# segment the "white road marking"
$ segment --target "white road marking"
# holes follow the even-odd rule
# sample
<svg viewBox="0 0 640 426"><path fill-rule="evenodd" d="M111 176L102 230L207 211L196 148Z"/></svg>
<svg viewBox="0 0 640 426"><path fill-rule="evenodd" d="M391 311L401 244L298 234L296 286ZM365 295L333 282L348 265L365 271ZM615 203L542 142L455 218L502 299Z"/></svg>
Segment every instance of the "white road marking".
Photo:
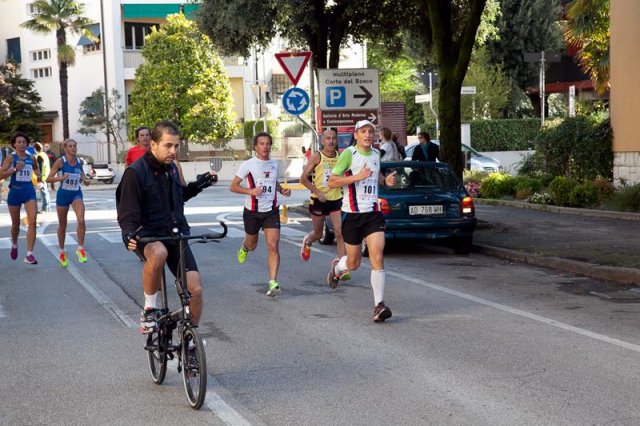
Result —
<svg viewBox="0 0 640 426"><path fill-rule="evenodd" d="M227 229L227 233L226 238L244 238L245 234L244 230L234 227L228 227ZM211 230L216 232L220 232L220 228L208 228Z"/></svg>
<svg viewBox="0 0 640 426"><path fill-rule="evenodd" d="M640 345L635 344L578 327L559 321L508 306L435 284L397 272L386 270L386 274L420 286L444 293L467 300L505 312L535 321L583 336L640 353ZM331 253L321 249L313 249L317 252L332 258L335 257L335 253ZM301 248L303 244L287 239L281 240ZM370 263L364 262L360 265L365 268L370 269Z"/></svg>
<svg viewBox="0 0 640 426"><path fill-rule="evenodd" d="M38 241L47 247L58 247L58 242L56 234L39 234L38 237ZM65 246L72 246L77 245L76 240L67 233L65 240ZM57 252L56 255L57 257Z"/></svg>
<svg viewBox="0 0 640 426"><path fill-rule="evenodd" d="M111 243L122 243L123 241L122 233L120 232L99 232L98 235L108 242Z"/></svg>
<svg viewBox="0 0 640 426"><path fill-rule="evenodd" d="M94 285L91 282L80 269L70 262L66 269L88 292L102 307L127 328L138 328L138 323L127 316L113 301ZM214 386L220 386L213 376L207 374L207 393L205 401L205 405L210 409L213 414L227 424L232 425L250 426L250 423L234 409L224 401L222 397L211 388ZM57 259L57 249L49 245L45 244L50 253ZM45 225L40 231L39 239L43 239L54 235L42 235ZM177 368L177 360L169 361L169 364L176 363L172 366ZM0 305L0 317L4 316L1 303ZM121 240L120 233L117 237Z"/></svg>
<svg viewBox="0 0 640 426"><path fill-rule="evenodd" d="M2 298L4 297L0 298L0 318L2 318L6 317L5 309L4 308L4 304L3 306L2 302L4 298Z"/></svg>
<svg viewBox="0 0 640 426"><path fill-rule="evenodd" d="M208 407L215 415L227 425L242 426L250 426L251 423L249 422L240 414L223 400L219 394L215 392L212 388L220 385L214 377L207 373L207 390L204 405ZM178 365L177 357L172 360L168 360L167 364L167 368L174 371L177 371Z"/></svg>
<svg viewBox="0 0 640 426"><path fill-rule="evenodd" d="M306 234L307 233L296 229L285 226L281 226L281 233L284 237L295 238L303 238Z"/></svg>

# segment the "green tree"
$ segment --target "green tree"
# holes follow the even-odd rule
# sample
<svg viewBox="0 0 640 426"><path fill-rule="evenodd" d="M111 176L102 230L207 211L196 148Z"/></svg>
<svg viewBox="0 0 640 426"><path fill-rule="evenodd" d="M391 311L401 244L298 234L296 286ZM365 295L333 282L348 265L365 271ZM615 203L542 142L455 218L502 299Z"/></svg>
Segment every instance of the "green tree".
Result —
<svg viewBox="0 0 640 426"><path fill-rule="evenodd" d="M59 77L61 98L63 133L63 139L69 138L68 106L68 67L75 64L75 52L74 47L67 44L67 30L76 33L81 33L92 40L96 40L95 36L86 28L91 22L88 18L84 17L84 4L80 4L73 0L36 0L33 5L36 12L31 19L20 25L25 28L38 33L47 34L55 31L57 50L57 57L59 68Z"/></svg>
<svg viewBox="0 0 640 426"><path fill-rule="evenodd" d="M560 24L561 14L560 0L501 0L501 13L496 22L498 29L498 37L487 43L488 50L492 63L501 65L507 75L511 77L520 90L521 94L514 93L508 108L502 113L506 117L512 117L520 115L522 108L520 101L527 88L533 86L537 87L539 78L539 63L526 63L524 54L544 51L556 53L564 49L565 45ZM528 98L539 116L540 105L539 94L535 93Z"/></svg>
<svg viewBox="0 0 640 426"><path fill-rule="evenodd" d="M511 80L504 72L501 65L497 64L490 64L486 48L482 47L474 51L464 82L464 86L476 86L476 95L464 95L461 100L462 117L465 121L469 121L477 119L490 119L498 117L509 102L510 94L512 89Z"/></svg>
<svg viewBox="0 0 640 426"><path fill-rule="evenodd" d="M120 152L118 148L119 142L124 149L124 142L122 136L122 131L126 125L126 115L120 102L121 96L117 89L112 89L111 94L106 96L103 88L99 88L81 102L79 111L80 115L79 121L82 126L77 132L86 135L94 135L97 133L109 134L111 139L115 142L115 148L116 152ZM106 98L108 105L109 116L105 116L105 111L104 104Z"/></svg>
<svg viewBox="0 0 640 426"><path fill-rule="evenodd" d="M221 146L230 138L235 134L237 127L233 110L233 102L230 84L222 61L213 48L208 37L200 32L194 22L187 20L182 13L167 16L167 22L148 36L142 54L146 62L136 70L135 86L128 112L128 120L130 129L143 125L150 126L162 119L169 119L179 126L184 139L196 142L216 143Z"/></svg>
<svg viewBox="0 0 640 426"><path fill-rule="evenodd" d="M15 65L11 63L2 63L0 66L0 119L7 119L10 115L9 101L12 97L15 90L13 86L8 81L10 78L15 77L15 71L16 73Z"/></svg>
<svg viewBox="0 0 640 426"><path fill-rule="evenodd" d="M369 38L379 40L394 40L396 48L400 40L397 36L402 8L393 1L387 0L204 0L198 11L199 26L211 37L216 47L227 54L240 54L247 57L252 47L266 47L279 34L295 46L308 49L313 53L314 68L338 68L340 56L340 49L350 38L357 42Z"/></svg>
<svg viewBox="0 0 640 426"><path fill-rule="evenodd" d="M380 97L383 102L393 101L405 103L407 124L407 132L415 133L416 127L425 122L421 104L415 104L415 97L419 83L417 77L417 68L415 59L408 54L405 49L390 51L384 42L372 41L367 43L367 67L379 70L380 80Z"/></svg>
<svg viewBox="0 0 640 426"><path fill-rule="evenodd" d="M0 64L0 74L2 74L2 69L7 70L14 70L4 72L4 79L7 90L2 96L3 100L7 106L7 114L4 116L0 116L0 141L8 141L16 131L21 131L35 138L42 138L42 133L40 123L42 119L41 97L34 87L34 82L21 76L20 74L16 74L14 64Z"/></svg>
<svg viewBox="0 0 640 426"><path fill-rule="evenodd" d="M577 55L583 69L590 77L594 84L598 94L603 95L609 88L609 76L610 24L609 20L610 6L610 0L574 0L569 6L567 12L567 27L565 35L569 43L580 48Z"/></svg>
<svg viewBox="0 0 640 426"><path fill-rule="evenodd" d="M424 64L436 63L439 71L439 84L437 96L438 114L440 125L440 154L443 161L449 163L458 176L462 177L463 161L461 150L461 97L460 92L476 42L476 36L481 23L488 28L495 17L496 8L487 9L487 14L494 13L493 17L484 15L487 0L461 0L457 1L433 0L407 0L400 5L406 13L403 18L404 30L409 37L414 40L415 51L421 54Z"/></svg>

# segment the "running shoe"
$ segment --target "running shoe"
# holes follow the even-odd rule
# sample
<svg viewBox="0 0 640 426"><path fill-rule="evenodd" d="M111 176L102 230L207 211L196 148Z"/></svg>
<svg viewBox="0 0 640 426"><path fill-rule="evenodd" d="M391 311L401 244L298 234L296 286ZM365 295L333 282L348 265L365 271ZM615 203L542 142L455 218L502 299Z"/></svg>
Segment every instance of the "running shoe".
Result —
<svg viewBox="0 0 640 426"><path fill-rule="evenodd" d="M279 294L281 290L278 283L274 280L270 280L268 287L268 290L266 294L269 297L274 297Z"/></svg>
<svg viewBox="0 0 640 426"><path fill-rule="evenodd" d="M143 310L141 314L140 331L142 333L150 333L154 331L157 325L157 320L161 315L161 311L156 308L149 308Z"/></svg>
<svg viewBox="0 0 640 426"><path fill-rule="evenodd" d="M61 252L58 258L60 263L63 268L66 268L68 265L68 260L66 256L66 252Z"/></svg>
<svg viewBox="0 0 640 426"><path fill-rule="evenodd" d="M34 265L38 264L38 263L34 255L32 254L30 254L24 258L24 262L30 264Z"/></svg>
<svg viewBox="0 0 640 426"><path fill-rule="evenodd" d="M350 279L351 275L349 270L344 271L338 276L335 275L335 269L340 259L334 259L331 264L331 268L327 276L327 284L333 289L337 288L340 281L345 281Z"/></svg>
<svg viewBox="0 0 640 426"><path fill-rule="evenodd" d="M376 305L374 309L373 321L376 322L384 322L386 319L391 318L392 314L390 308L385 305L384 301L382 301Z"/></svg>
<svg viewBox="0 0 640 426"><path fill-rule="evenodd" d="M300 253L301 259L306 262L310 258L311 252L311 246L307 244L308 238L308 234L304 236Z"/></svg>
<svg viewBox="0 0 640 426"><path fill-rule="evenodd" d="M10 256L12 260L16 260L18 255L18 251L17 247L12 247L10 251Z"/></svg>
<svg viewBox="0 0 640 426"><path fill-rule="evenodd" d="M237 259L240 264L242 264L246 262L248 251L244 249L244 246L241 246L237 253Z"/></svg>
<svg viewBox="0 0 640 426"><path fill-rule="evenodd" d="M87 257L86 250L84 248L76 250L76 254L80 263L86 263L87 261Z"/></svg>

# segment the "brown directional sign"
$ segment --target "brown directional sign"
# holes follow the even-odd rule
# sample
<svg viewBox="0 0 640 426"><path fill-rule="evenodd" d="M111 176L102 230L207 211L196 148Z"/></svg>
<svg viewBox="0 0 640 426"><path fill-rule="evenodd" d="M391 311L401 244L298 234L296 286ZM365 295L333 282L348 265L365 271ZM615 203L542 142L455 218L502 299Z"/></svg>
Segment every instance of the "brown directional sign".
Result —
<svg viewBox="0 0 640 426"><path fill-rule="evenodd" d="M361 120L368 120L375 124L378 124L378 109L373 109L371 110L333 110L329 111L325 110L321 110L321 123L322 127L346 127L355 126L356 123Z"/></svg>

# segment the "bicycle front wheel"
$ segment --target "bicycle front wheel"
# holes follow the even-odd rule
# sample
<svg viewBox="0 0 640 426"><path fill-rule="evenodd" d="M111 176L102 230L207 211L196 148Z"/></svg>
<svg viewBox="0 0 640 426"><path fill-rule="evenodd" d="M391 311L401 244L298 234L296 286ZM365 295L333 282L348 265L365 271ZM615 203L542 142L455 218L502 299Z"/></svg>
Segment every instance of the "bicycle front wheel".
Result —
<svg viewBox="0 0 640 426"><path fill-rule="evenodd" d="M206 394L207 382L206 356L202 339L195 328L187 327L184 331L182 341L182 371L185 390L190 406L195 409L200 409L204 402Z"/></svg>
<svg viewBox="0 0 640 426"><path fill-rule="evenodd" d="M148 334L145 348L148 356L148 363L153 382L159 385L163 383L166 375L167 365L167 342L165 336L157 326L154 331Z"/></svg>

